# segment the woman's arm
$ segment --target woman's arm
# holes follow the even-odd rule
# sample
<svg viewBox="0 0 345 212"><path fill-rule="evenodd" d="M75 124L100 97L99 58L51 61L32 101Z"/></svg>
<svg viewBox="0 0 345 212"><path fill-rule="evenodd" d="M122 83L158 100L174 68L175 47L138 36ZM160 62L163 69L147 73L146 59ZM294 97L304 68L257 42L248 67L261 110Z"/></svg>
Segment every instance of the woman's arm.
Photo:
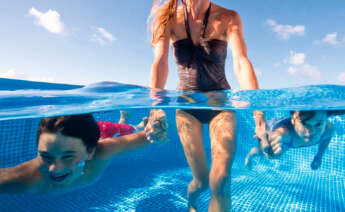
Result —
<svg viewBox="0 0 345 212"><path fill-rule="evenodd" d="M232 51L233 60L234 72L238 80L240 85L240 89L244 90L255 89L259 89L258 81L255 74L254 69L247 55L247 50L243 34L243 28L241 20L239 14L234 11L230 11L231 16L231 20L229 23L229 39ZM267 140L266 127L266 121L264 115L262 111L254 111L254 115L255 127L256 138L260 138L260 145L263 151L267 153L269 149L269 145Z"/></svg>
<svg viewBox="0 0 345 212"><path fill-rule="evenodd" d="M154 60L151 69L150 84L150 88L157 89L164 89L167 80L168 74L168 58L169 52L170 32L169 25L167 25L165 31L164 35L158 42L154 44L153 48L154 54Z"/></svg>
<svg viewBox="0 0 345 212"><path fill-rule="evenodd" d="M248 58L246 45L244 40L242 23L239 14L234 11L231 11L232 20L229 24L229 39L232 51L233 60L234 72L239 82L241 90L255 89L259 88L256 76L252 65Z"/></svg>
<svg viewBox="0 0 345 212"><path fill-rule="evenodd" d="M40 176L39 167L39 163L37 158L32 160L16 166L15 167L0 169L0 194L17 193L23 193L32 191L38 189L37 186L39 183Z"/></svg>

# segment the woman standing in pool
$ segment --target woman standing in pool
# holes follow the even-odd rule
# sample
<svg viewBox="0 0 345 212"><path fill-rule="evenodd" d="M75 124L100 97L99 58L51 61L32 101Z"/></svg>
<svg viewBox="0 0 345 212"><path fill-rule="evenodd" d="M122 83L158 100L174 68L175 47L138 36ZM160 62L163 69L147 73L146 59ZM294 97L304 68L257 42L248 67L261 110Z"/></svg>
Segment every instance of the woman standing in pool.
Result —
<svg viewBox="0 0 345 212"><path fill-rule="evenodd" d="M160 7L154 0L151 16L153 20L152 25L152 44L154 48L154 60L151 73L150 87L154 89L164 89L168 74L168 61L169 45L171 41L176 62L178 66L179 82L178 89L207 92L209 91L231 89L225 77L225 61L227 53L228 40L232 48L234 71L238 79L241 89L258 89L258 84L253 67L248 58L244 40L240 16L234 11L223 8L206 0L186 0L179 4L179 0L166 0ZM188 187L189 211L196 211L196 200L202 190L210 186L212 195L209 205L209 211L229 211L231 206L230 187L230 174L235 146L236 130L236 119L234 111L200 110L178 110L176 114L177 127L187 160L192 170L193 178ZM212 165L210 171L207 163L202 143L202 123L209 124L212 154ZM262 112L256 112L254 116L256 125L255 133L265 141L265 120Z"/></svg>

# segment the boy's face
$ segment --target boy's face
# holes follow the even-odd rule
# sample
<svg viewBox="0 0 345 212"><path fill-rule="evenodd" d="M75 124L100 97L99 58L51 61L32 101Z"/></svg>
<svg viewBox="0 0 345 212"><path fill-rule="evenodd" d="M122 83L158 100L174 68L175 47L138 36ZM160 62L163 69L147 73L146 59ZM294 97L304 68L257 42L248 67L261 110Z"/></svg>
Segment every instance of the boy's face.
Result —
<svg viewBox="0 0 345 212"><path fill-rule="evenodd" d="M85 164L85 160L87 160L89 155L86 150L86 147L83 143L81 139L76 138L63 135L59 133L42 133L39 139L38 148L38 157L41 162L40 170L43 175L47 178L50 183L64 185L74 182L77 179L83 174Z"/></svg>
<svg viewBox="0 0 345 212"><path fill-rule="evenodd" d="M327 126L327 115L325 111L316 111L314 116L307 120L301 120L301 119L298 112L293 113L291 121L294 127L294 129L296 133L300 138L306 142L320 141L321 137L325 131Z"/></svg>

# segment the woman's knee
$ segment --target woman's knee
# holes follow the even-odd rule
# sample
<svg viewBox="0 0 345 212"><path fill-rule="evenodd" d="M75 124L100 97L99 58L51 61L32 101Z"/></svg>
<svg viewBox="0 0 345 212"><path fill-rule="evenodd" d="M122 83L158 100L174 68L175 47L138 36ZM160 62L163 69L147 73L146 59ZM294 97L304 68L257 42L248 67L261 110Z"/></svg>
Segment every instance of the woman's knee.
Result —
<svg viewBox="0 0 345 212"><path fill-rule="evenodd" d="M227 195L230 190L231 180L231 174L228 172L223 172L219 171L221 172L215 172L211 173L209 183L210 189L213 196L222 196Z"/></svg>

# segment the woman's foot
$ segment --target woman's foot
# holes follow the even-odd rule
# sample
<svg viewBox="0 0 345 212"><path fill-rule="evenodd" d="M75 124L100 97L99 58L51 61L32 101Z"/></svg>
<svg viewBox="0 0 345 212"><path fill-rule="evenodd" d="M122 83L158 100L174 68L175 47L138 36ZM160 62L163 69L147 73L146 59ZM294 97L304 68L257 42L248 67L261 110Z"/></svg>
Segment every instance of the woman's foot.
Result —
<svg viewBox="0 0 345 212"><path fill-rule="evenodd" d="M187 194L188 199L188 203L189 211L192 212L196 212L197 200L200 195L203 191L207 189L208 185L208 181L206 182L202 182L198 180L192 180L188 186L188 196Z"/></svg>

